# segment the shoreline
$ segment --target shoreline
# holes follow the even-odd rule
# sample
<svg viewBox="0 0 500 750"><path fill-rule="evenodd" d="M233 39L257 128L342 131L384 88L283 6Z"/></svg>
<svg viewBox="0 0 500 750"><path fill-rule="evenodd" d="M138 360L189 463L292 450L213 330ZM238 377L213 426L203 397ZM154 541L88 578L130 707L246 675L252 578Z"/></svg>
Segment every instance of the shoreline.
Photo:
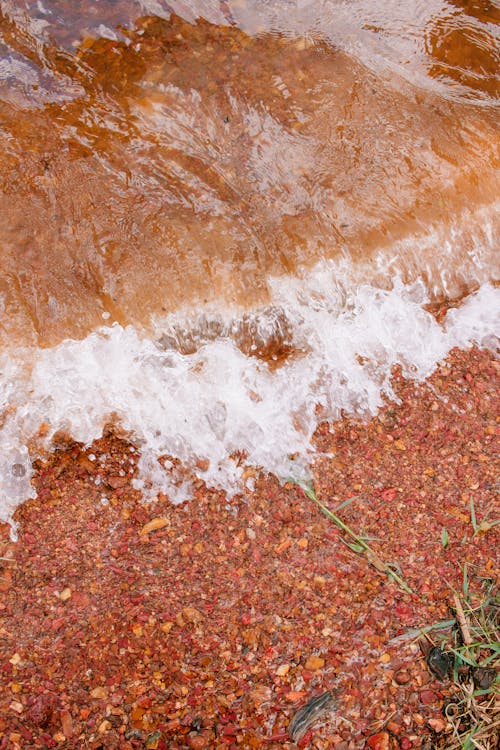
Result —
<svg viewBox="0 0 500 750"><path fill-rule="evenodd" d="M478 521L498 518L498 469L500 364L491 352L475 349L452 352L425 383L418 385L394 373L393 386L402 402L389 404L366 424L353 419L318 427L314 439L319 454L314 467L315 491L322 502L333 509L352 496L358 497L338 512L349 526L372 540L369 544L385 562L397 565L414 594L403 592L365 557L342 544L340 531L299 488L255 471L255 489L231 500L198 482L192 500L175 507L162 494L155 504L143 504L130 483L137 457L126 442L109 434L86 449L72 443L36 465L34 481L39 496L18 508L19 542L10 543L7 525L0 527L0 666L0 750L31 748L181 749L309 747L340 750L436 747L448 730L440 709L451 685L436 681L426 668L418 646L410 641L390 643L408 629L446 620L453 587L460 589L465 562L475 587L479 576L499 579L498 527L473 530L471 507ZM288 737L288 725L298 706L328 689L333 693L335 707L295 745Z"/></svg>

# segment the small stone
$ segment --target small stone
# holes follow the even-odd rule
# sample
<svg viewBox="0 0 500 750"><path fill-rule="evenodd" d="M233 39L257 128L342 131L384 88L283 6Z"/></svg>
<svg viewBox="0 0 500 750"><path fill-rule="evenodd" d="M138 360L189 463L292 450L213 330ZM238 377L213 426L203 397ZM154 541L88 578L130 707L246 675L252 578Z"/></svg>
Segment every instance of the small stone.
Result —
<svg viewBox="0 0 500 750"><path fill-rule="evenodd" d="M432 673L439 679L443 681L452 670L454 658L452 653L444 650L439 646L433 646L430 650L427 656L426 661L427 664Z"/></svg>
<svg viewBox="0 0 500 750"><path fill-rule="evenodd" d="M411 678L409 673L408 672L404 670L399 670L401 671L396 672L394 676L394 681L399 685L405 685L409 683Z"/></svg>
<svg viewBox="0 0 500 750"><path fill-rule="evenodd" d="M203 615L200 611L193 607L187 607L182 610L182 615L184 619L188 622L193 623L200 623L203 619Z"/></svg>
<svg viewBox="0 0 500 750"><path fill-rule="evenodd" d="M98 728L98 732L99 734L103 734L110 730L112 726L112 724L107 720L103 720L100 724Z"/></svg>
<svg viewBox="0 0 500 750"><path fill-rule="evenodd" d="M386 726L387 730L392 734L398 736L399 736L402 730L401 726L395 722L391 721L389 721Z"/></svg>
<svg viewBox="0 0 500 750"><path fill-rule="evenodd" d="M301 549L307 549L308 545L308 539L306 538L300 538L297 542L297 546Z"/></svg>
<svg viewBox="0 0 500 750"><path fill-rule="evenodd" d="M286 700L292 703L294 703L297 701L302 699L307 693L304 691L291 691L285 694L285 696Z"/></svg>
<svg viewBox="0 0 500 750"><path fill-rule="evenodd" d="M474 667L472 670L473 681L476 688L482 690L489 690L495 681L497 676L497 670L492 667Z"/></svg>
<svg viewBox="0 0 500 750"><path fill-rule="evenodd" d="M26 469L24 465L20 463L14 463L11 468L12 474L14 477L19 478L23 477L26 473Z"/></svg>
<svg viewBox="0 0 500 750"><path fill-rule="evenodd" d="M72 592L70 588L66 587L62 591L59 596L60 600L65 601L69 600L72 596Z"/></svg>
<svg viewBox="0 0 500 750"><path fill-rule="evenodd" d="M434 703L438 700L438 695L434 691L425 689L426 690L421 690L419 694L420 702L425 705L430 705Z"/></svg>
<svg viewBox="0 0 500 750"><path fill-rule="evenodd" d="M437 718L433 719L429 719L428 722L429 726L437 733L443 732L446 728L447 724L447 722L440 718Z"/></svg>
<svg viewBox="0 0 500 750"><path fill-rule="evenodd" d="M161 740L161 732L157 730L148 735L147 739L146 737L145 748L147 750L157 750L159 743L160 738Z"/></svg>
<svg viewBox="0 0 500 750"><path fill-rule="evenodd" d="M368 738L367 742L367 746L372 750L389 750L389 735L386 731L382 731Z"/></svg>
<svg viewBox="0 0 500 750"><path fill-rule="evenodd" d="M72 719L70 713L66 710L62 710L60 716L62 731L66 739L71 739L73 732L73 726Z"/></svg>
<svg viewBox="0 0 500 750"><path fill-rule="evenodd" d="M106 699L107 697L107 693L106 689L101 686L99 686L95 688L90 692L91 697L97 699Z"/></svg>
<svg viewBox="0 0 500 750"><path fill-rule="evenodd" d="M309 670L316 670L321 669L324 665L326 661L322 658L311 654L308 658L305 664L305 668Z"/></svg>
<svg viewBox="0 0 500 750"><path fill-rule="evenodd" d="M204 750L208 745L208 739L205 735L197 734L190 733L187 738L188 746L194 750Z"/></svg>
<svg viewBox="0 0 500 750"><path fill-rule="evenodd" d="M388 664L386 663L390 662L391 658L390 654L386 652L387 653L382 654L380 658L379 657L379 662L383 664Z"/></svg>
<svg viewBox="0 0 500 750"><path fill-rule="evenodd" d="M285 676L289 672L290 666L291 665L285 664L279 666L276 670L276 674L281 677Z"/></svg>
<svg viewBox="0 0 500 750"><path fill-rule="evenodd" d="M106 480L106 484L113 489L118 489L124 486L129 481L127 477L117 476L109 476Z"/></svg>
<svg viewBox="0 0 500 750"><path fill-rule="evenodd" d="M21 662L21 658L19 654L19 653L16 652L9 660L10 664L11 664L15 666Z"/></svg>
<svg viewBox="0 0 500 750"><path fill-rule="evenodd" d="M19 714L23 712L24 708L22 704L18 701L12 701L10 704L9 708Z"/></svg>
<svg viewBox="0 0 500 750"><path fill-rule="evenodd" d="M161 517L156 517L144 525L140 531L140 535L145 535L149 533L160 529L166 526L169 522L167 518Z"/></svg>

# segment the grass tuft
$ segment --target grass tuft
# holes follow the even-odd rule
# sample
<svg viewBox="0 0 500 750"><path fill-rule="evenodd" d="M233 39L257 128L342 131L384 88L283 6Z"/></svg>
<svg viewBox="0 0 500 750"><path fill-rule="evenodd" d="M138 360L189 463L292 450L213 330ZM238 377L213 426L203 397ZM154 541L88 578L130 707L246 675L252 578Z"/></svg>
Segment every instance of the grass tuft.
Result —
<svg viewBox="0 0 500 750"><path fill-rule="evenodd" d="M437 672L432 666L430 657L438 648L449 660L448 674L453 686L452 694L442 710L449 723L449 733L434 746L440 750L497 750L499 746L500 728L500 595L494 580L482 579L480 596L472 596L468 572L465 564L461 593L453 591L451 607L455 615L451 633L431 649L427 658L427 665L436 676Z"/></svg>
<svg viewBox="0 0 500 750"><path fill-rule="evenodd" d="M395 569L394 564L384 562L380 557L369 545L366 538L358 535L338 516L337 512L357 498L353 497L345 501L337 508L335 512L326 507L318 498L313 487L312 483L307 484L291 480L295 484L301 488L305 495L317 505L325 516L331 520L347 535L348 539L341 540L353 551L364 555L370 564L374 566L377 570L384 573L398 585L404 591L411 594L413 591Z"/></svg>

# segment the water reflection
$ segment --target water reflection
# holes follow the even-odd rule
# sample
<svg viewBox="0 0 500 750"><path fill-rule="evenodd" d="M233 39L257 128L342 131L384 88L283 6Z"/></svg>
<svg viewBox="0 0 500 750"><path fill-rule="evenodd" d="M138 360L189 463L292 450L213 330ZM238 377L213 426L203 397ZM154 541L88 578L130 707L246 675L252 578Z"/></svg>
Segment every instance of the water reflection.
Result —
<svg viewBox="0 0 500 750"><path fill-rule="evenodd" d="M106 321L148 323L152 314L211 303L249 307L266 304L269 275L296 273L320 257L347 257L366 268L371 280L389 284L382 258L409 278L424 275L434 295L459 294L491 274L494 221L487 210L498 191L496 175L498 132L493 113L411 86L379 67L380 55L371 50L372 71L354 57L355 44L368 33L387 44L391 23L367 32L368 9L353 3L349 54L334 43L330 31L335 8L345 19L346 5L339 2L321 16L318 5L311 3L314 33L291 34L285 27L289 5L277 1L258 11L252 3L200 3L205 18L189 21L168 11L183 8L154 2L157 14L136 15L153 5L123 1L95 4L48 0L44 3L0 3L1 60L0 247L0 292L3 310L0 335L5 343L15 338L47 345L69 336L79 337ZM465 69L484 95L494 97L493 52L481 42L468 58L466 33L450 36L444 27L449 16L426 14L426 26L411 26L408 38L427 39L431 75L443 79ZM251 18L262 33L251 35L235 25L248 26ZM403 28L387 10L394 29ZM461 74L460 85L473 85ZM482 14L480 24L492 23Z"/></svg>
<svg viewBox="0 0 500 750"><path fill-rule="evenodd" d="M429 75L437 79L451 80L463 88L466 96L468 89L477 94L487 95L493 99L500 98L500 51L498 33L498 26L500 22L500 7L487 0L449 0L449 13L435 16L425 29L426 51L429 56Z"/></svg>

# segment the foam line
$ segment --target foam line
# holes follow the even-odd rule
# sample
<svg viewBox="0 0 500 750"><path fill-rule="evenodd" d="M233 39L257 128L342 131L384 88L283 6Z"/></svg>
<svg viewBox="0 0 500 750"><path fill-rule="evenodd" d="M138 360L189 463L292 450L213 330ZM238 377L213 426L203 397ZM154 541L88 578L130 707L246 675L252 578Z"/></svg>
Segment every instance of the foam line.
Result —
<svg viewBox="0 0 500 750"><path fill-rule="evenodd" d="M76 440L88 444L101 435L104 424L115 413L142 453L137 485L150 495L162 489L176 502L190 497L190 484L161 468L156 458L167 453L189 467L207 466L206 471L196 471L209 485L226 489L231 494L242 488L242 469L229 457L236 451L246 451L248 464L260 466L282 477L306 475L312 457L310 440L317 424L316 405L322 404L324 417L335 421L342 412L362 416L375 414L385 396L393 397L390 381L391 367L400 364L406 376L423 381L452 347L482 346L497 349L500 318L500 291L487 283L447 315L442 326L423 307L426 298L422 284L407 286L397 279L390 291L340 278L338 266L322 262L303 279L282 278L271 281L273 310L280 309L292 333L295 354L277 368L241 351L229 336L223 335L204 341L194 353L186 354L159 345L159 335L148 338L131 326L102 328L80 341L68 340L49 350L27 348L4 352L0 361L0 518L11 519L15 506L34 494L29 481L32 473L27 444L43 423L48 424L47 446L53 433L64 430ZM234 329L234 312L218 311L218 316ZM186 319L179 315L176 324L188 325ZM265 313L260 324L265 335Z"/></svg>

